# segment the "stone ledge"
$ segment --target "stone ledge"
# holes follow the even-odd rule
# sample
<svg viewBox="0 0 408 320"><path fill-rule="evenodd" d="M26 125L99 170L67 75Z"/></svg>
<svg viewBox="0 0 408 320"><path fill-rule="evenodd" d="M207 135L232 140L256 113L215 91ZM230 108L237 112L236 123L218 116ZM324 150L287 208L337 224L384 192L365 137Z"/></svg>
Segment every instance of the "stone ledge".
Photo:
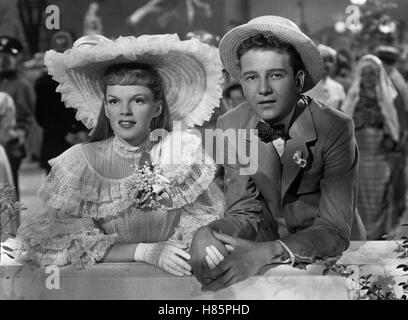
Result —
<svg viewBox="0 0 408 320"><path fill-rule="evenodd" d="M351 280L334 274L322 275L323 265L309 265L306 270L296 269L286 265L281 265L268 270L264 275L252 277L223 290L216 292L201 292L201 284L193 277L176 277L168 274L153 266L141 263L101 263L85 270L75 270L67 267L60 269L60 289L47 289L45 284L51 273L46 273L44 268L36 269L14 265L0 267L2 285L0 291L0 299L180 299L303 299L356 299L357 291ZM382 279L385 284L393 287L397 296L402 294L397 284L408 279L401 270L395 267L405 261L396 258L398 254L394 252L397 247L394 241L371 241L366 242L352 242L349 248L337 262L342 264L352 266L357 275L372 273L374 278Z"/></svg>

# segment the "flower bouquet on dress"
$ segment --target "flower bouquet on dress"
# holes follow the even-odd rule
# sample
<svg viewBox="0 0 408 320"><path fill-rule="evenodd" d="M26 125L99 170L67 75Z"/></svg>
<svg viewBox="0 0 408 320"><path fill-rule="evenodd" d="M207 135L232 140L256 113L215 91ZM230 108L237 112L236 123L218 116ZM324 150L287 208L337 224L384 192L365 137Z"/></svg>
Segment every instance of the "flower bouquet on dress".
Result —
<svg viewBox="0 0 408 320"><path fill-rule="evenodd" d="M136 206L143 211L162 209L164 209L172 207L172 201L170 187L170 181L161 174L161 168L146 161L141 168L137 169L135 173L131 175L125 184L125 188L127 192L129 199L135 199Z"/></svg>

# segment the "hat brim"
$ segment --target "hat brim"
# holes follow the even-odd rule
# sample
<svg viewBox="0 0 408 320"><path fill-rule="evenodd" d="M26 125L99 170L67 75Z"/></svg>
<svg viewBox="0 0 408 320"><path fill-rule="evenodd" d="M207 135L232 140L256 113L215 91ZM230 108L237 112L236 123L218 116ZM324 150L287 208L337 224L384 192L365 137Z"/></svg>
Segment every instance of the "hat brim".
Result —
<svg viewBox="0 0 408 320"><path fill-rule="evenodd" d="M321 56L315 43L308 37L300 31L277 24L267 24L249 23L237 27L229 31L223 38L220 43L220 52L221 60L229 73L238 80L240 77L240 62L238 59L237 51L242 42L252 36L259 34L266 36L273 36L282 41L291 44L301 57L305 70L305 81L301 92L305 92L313 88L321 79L323 71L323 64Z"/></svg>
<svg viewBox="0 0 408 320"><path fill-rule="evenodd" d="M222 95L222 65L217 50L196 40L180 41L177 35L161 35L134 37L120 37L114 41L101 43L93 46L79 46L60 54L51 50L46 53L45 61L49 74L61 84L57 89L62 95L62 99L68 107L77 109L76 118L82 121L89 128L93 128L96 124L97 118L102 107L105 87L101 81L106 68L114 64L133 62L145 63L156 69L162 77L165 95L169 106L170 120L182 122L182 127L191 127L195 125L200 125L211 118L214 108L219 106L219 102Z"/></svg>

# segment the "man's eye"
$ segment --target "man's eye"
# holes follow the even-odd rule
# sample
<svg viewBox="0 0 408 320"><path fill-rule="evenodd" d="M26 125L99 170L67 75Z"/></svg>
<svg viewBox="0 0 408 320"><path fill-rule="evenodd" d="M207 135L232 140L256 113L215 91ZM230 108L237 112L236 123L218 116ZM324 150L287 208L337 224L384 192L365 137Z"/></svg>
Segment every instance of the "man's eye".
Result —
<svg viewBox="0 0 408 320"><path fill-rule="evenodd" d="M256 77L253 75L249 76L248 77L247 75L246 80L254 80Z"/></svg>
<svg viewBox="0 0 408 320"><path fill-rule="evenodd" d="M271 73L270 78L275 79L279 79L283 77L283 75L281 74L272 74Z"/></svg>

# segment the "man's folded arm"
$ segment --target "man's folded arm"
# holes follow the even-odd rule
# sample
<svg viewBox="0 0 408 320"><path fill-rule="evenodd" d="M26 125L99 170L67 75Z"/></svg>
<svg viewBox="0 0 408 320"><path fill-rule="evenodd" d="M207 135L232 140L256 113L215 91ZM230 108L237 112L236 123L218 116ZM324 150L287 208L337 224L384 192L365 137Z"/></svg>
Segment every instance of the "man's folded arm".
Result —
<svg viewBox="0 0 408 320"><path fill-rule="evenodd" d="M228 163L229 159L228 154L229 150L227 144L232 141L222 141L217 135L217 147L224 143L224 159L223 166L225 171L224 182L224 192L227 208L223 219L217 220L210 224L212 228L235 237L246 239L255 239L262 216L262 204L259 198L259 192L250 176L240 174L240 169L243 165L239 163L238 156L235 154L236 163ZM217 120L217 129L225 130L224 126L222 122L222 116Z"/></svg>

